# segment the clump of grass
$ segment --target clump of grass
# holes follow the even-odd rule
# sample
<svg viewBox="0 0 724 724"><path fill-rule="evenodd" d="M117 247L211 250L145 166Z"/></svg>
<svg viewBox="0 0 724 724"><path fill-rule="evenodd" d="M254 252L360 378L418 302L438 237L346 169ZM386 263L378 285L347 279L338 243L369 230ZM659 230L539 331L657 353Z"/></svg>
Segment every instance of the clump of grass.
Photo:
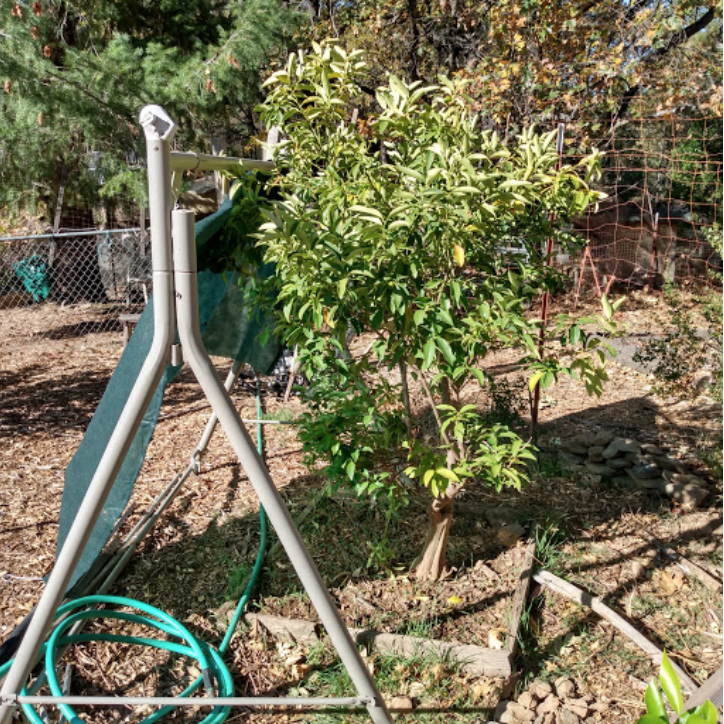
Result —
<svg viewBox="0 0 724 724"><path fill-rule="evenodd" d="M560 572L564 569L563 563L564 555L561 549L562 545L567 541L568 535L561 521L553 520L546 520L535 526L533 533L535 541L535 557L540 567L555 573Z"/></svg>
<svg viewBox="0 0 724 724"><path fill-rule="evenodd" d="M388 701L394 696L405 695L412 697L416 706L414 713L410 713L410 720L432 724L449 724L451 712L472 706L466 675L461 673L459 666L436 654L421 650L408 657L373 653L366 656L366 661L384 698ZM353 695L355 689L345 669L340 663L333 662L330 650L323 646L310 651L307 660L314 670L287 693L291 696L313 696L336 697ZM337 711L326 710L312 713L307 720L311 724L330 724L334 722L365 722L369 720L367 712ZM475 710L484 721L487 709L480 707Z"/></svg>

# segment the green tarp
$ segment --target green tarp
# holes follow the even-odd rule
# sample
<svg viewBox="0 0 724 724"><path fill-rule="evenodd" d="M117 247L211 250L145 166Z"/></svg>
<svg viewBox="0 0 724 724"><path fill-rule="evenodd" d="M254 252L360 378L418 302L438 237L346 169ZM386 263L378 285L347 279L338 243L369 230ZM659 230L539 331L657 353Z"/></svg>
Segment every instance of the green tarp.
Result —
<svg viewBox="0 0 724 724"><path fill-rule="evenodd" d="M75 455L66 469L60 516L57 552L61 548L132 388L150 348L153 336L153 299L146 307L112 376L86 433ZM204 269L198 276L200 321L203 340L210 354L248 363L263 375L270 372L281 348L272 335L263 347L257 342L258 335L271 324L271 319L253 310L243 308L243 295L237 274L218 274ZM126 457L72 579L69 590L89 571L100 554L129 500L156 424L165 388L182 369L168 365ZM214 242L231 211L232 205L228 199L216 214L196 224L197 251ZM273 267L268 265L260 270L261 277L273 274Z"/></svg>
<svg viewBox="0 0 724 724"><path fill-rule="evenodd" d="M37 303L44 301L48 298L50 290L50 273L49 266L45 259L39 255L33 255L27 259L17 262L13 266L16 274L23 283L26 290L32 295L33 301Z"/></svg>

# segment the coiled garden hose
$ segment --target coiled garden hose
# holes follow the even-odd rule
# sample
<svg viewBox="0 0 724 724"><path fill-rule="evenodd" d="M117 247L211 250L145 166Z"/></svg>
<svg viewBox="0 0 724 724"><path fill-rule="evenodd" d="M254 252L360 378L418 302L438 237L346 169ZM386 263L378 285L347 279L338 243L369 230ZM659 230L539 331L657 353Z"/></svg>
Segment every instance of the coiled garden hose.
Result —
<svg viewBox="0 0 724 724"><path fill-rule="evenodd" d="M182 624L158 608L130 598L107 595L90 595L67 602L58 609L55 618L57 622L47 641L42 645L40 655L44 667L43 674L30 688L24 687L19 694L30 695L46 681L52 696L63 696L63 691L56 672L58 661L65 647L72 644L102 641L145 646L178 654L195 661L201 673L179 696L189 697L202 687L211 696L233 697L233 682L231 674L222 658L229 646L235 630L260 577L267 543L268 522L264 510L260 506L260 542L253 569L237 605L221 644L216 650L196 637ZM172 639L102 633L72 633L69 629L90 619L106 619L132 624L140 624ZM231 707L218 705L199 724L221 724L229 715ZM86 724L68 704L59 704L59 710L70 724ZM153 724L176 708L172 706L163 706L142 720L142 724ZM32 724L45 724L44 720L31 704L20 704L25 715ZM260 383L255 373L256 391L257 419L261 421ZM263 453L262 424L257 422L257 451L261 457ZM0 678L5 676L14 661L10 660L0 667ZM119 610L105 608L106 606L123 607L130 610Z"/></svg>

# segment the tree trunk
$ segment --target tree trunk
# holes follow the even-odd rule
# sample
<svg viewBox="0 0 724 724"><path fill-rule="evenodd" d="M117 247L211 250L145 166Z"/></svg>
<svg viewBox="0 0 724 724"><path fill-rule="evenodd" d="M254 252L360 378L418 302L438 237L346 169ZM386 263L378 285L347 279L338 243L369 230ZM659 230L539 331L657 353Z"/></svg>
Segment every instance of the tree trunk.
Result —
<svg viewBox="0 0 724 724"><path fill-rule="evenodd" d="M418 580L439 580L444 576L446 569L446 554L449 535L453 520L453 509L454 499L463 486L451 482L442 496L434 499L431 504L429 514L430 524L423 551L416 565L415 575ZM458 442L458 450L451 447L447 450L447 468L452 469L456 463L465 453L462 443ZM443 403L449 405L453 403L449 380L444 378L441 382L441 398ZM447 445L451 442L440 426L441 437ZM429 388L425 385L426 390L434 410L435 406ZM441 420L436 416L439 426Z"/></svg>
<svg viewBox="0 0 724 724"><path fill-rule="evenodd" d="M429 515L430 524L423 552L415 571L416 579L421 580L438 580L442 578L446 569L446 555L448 539L453 520L453 507L454 497L445 496L436 499L431 503Z"/></svg>

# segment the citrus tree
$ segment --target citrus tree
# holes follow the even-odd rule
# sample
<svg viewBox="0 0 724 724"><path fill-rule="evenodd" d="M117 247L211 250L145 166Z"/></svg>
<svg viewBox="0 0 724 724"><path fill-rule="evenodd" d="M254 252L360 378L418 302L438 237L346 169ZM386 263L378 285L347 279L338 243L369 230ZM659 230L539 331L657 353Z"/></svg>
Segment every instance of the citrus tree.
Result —
<svg viewBox="0 0 724 724"><path fill-rule="evenodd" d="M603 353L575 321L561 318L556 322L556 353L541 355L538 346L540 323L530 312L531 304L559 280L540 252L550 235L564 245L574 242L559 229L561 221L581 212L597 197L586 183L596 173L598 160L595 153L574 166L556 169L555 132L542 136L528 129L508 148L474 113L461 85L443 77L433 87L407 83L393 76L376 92L377 116L358 119L354 110L360 99L359 76L366 69L361 54L324 43L307 56L295 55L266 81L268 96L260 110L266 126L280 126L284 140L275 149L276 171L268 183L279 199L265 212L258 250L277 267L273 284L281 331L288 345L297 345L312 380L309 412L301 433L311 462L323 461L331 480L349 483L362 493L403 501L412 480L431 492L430 529L416 569L419 578L436 579L443 574L454 499L464 485L522 486L535 451L530 443L509 425L488 420L476 402L491 379L485 363L491 353L502 348L518 348L532 384L549 385L562 373L581 378L590 392L601 391ZM423 390L437 423L436 435L423 435L412 416L407 395L411 384ZM346 344L351 331L364 336L366 347L351 355ZM513 257L503 250L512 246L518 249Z"/></svg>

